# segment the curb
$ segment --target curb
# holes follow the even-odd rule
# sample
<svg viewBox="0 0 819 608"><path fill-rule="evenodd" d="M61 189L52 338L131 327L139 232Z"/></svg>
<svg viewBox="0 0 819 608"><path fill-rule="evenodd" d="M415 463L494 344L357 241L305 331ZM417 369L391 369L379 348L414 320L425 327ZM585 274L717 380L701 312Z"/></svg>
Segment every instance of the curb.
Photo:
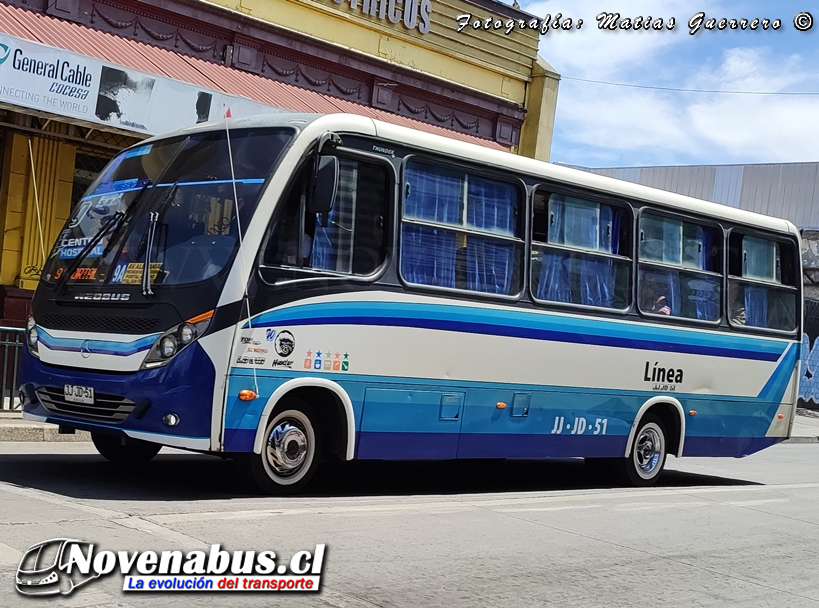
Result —
<svg viewBox="0 0 819 608"><path fill-rule="evenodd" d="M795 437L792 437L784 442L782 443L803 444L819 443L819 437L815 436L799 436Z"/></svg>
<svg viewBox="0 0 819 608"><path fill-rule="evenodd" d="M21 424L17 423L0 425L0 442L87 442L92 440L89 432L76 430L74 434L60 434L56 425L41 425L37 423L25 424Z"/></svg>
<svg viewBox="0 0 819 608"><path fill-rule="evenodd" d="M90 432L77 430L73 434L59 434L59 426L23 419L21 410L0 410L0 442L76 442L91 441Z"/></svg>

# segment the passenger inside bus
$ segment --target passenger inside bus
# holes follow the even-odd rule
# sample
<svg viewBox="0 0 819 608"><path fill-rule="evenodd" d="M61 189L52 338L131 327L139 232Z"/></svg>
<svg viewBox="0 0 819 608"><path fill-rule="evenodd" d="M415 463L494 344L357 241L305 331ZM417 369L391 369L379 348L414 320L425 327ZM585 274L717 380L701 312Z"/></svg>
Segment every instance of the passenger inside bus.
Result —
<svg viewBox="0 0 819 608"><path fill-rule="evenodd" d="M654 314L671 315L671 309L669 301L661 285L654 281L646 281L643 286L642 305L643 310Z"/></svg>
<svg viewBox="0 0 819 608"><path fill-rule="evenodd" d="M738 283L729 280L729 310L731 323L738 325L746 325L746 314L743 291Z"/></svg>

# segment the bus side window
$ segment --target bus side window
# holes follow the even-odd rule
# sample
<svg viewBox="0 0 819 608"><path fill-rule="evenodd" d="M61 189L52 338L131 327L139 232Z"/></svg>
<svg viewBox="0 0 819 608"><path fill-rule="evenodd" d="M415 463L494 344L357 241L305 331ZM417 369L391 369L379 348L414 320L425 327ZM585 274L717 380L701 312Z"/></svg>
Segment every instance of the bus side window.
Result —
<svg viewBox="0 0 819 608"><path fill-rule="evenodd" d="M312 214L307 211L306 188L306 168L302 171L283 198L276 215L274 227L263 256L263 265L308 268L346 274L365 275L372 274L381 266L386 258L388 232L386 228L390 186L387 172L383 166L350 158L339 158L339 183L333 210L324 214Z"/></svg>
<svg viewBox="0 0 819 608"><path fill-rule="evenodd" d="M298 259L299 252L298 247L300 231L299 215L303 212L305 194L304 179L306 170L303 169L293 182L280 203L275 214L273 233L269 239L262 259L263 265L278 266L302 266Z"/></svg>
<svg viewBox="0 0 819 608"><path fill-rule="evenodd" d="M401 257L400 274L407 283L490 294L513 296L520 293L522 286L523 248L523 198L521 188L513 182L488 178L458 169L413 161L406 168L401 230Z"/></svg>
<svg viewBox="0 0 819 608"><path fill-rule="evenodd" d="M638 239L638 271L639 309L644 314L655 315L659 318L674 317L716 323L721 319L722 283L722 254L723 234L721 228L702 225L646 210L640 216Z"/></svg>
<svg viewBox="0 0 819 608"><path fill-rule="evenodd" d="M631 215L628 208L544 191L536 191L533 201L531 282L533 297L539 301L607 308L624 311L630 307L631 265Z"/></svg>
<svg viewBox="0 0 819 608"><path fill-rule="evenodd" d="M386 169L382 165L348 158L341 158L339 164L339 184L333 209L329 213L306 218L305 224L314 224L315 228L309 262L311 268L348 274L363 275L373 274L386 259L386 217L388 201L389 181Z"/></svg>
<svg viewBox="0 0 819 608"><path fill-rule="evenodd" d="M761 237L746 235L733 231L729 241L729 295L728 302L731 324L736 327L752 327L785 331L794 331L797 327L798 289L796 285L796 249L792 243L775 241Z"/></svg>

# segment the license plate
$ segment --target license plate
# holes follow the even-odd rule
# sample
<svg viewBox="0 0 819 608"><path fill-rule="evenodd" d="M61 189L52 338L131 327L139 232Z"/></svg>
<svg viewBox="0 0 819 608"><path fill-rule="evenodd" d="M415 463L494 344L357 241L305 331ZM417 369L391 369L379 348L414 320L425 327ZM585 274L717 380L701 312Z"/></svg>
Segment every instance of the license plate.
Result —
<svg viewBox="0 0 819 608"><path fill-rule="evenodd" d="M68 402L94 405L94 388L90 387L74 385L64 385L64 399Z"/></svg>

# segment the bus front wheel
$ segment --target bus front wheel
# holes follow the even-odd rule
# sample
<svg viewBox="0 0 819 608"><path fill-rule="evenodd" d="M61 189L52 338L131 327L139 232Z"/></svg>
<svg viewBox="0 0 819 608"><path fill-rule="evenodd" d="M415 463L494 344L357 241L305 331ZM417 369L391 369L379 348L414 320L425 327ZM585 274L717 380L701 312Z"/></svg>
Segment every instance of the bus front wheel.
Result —
<svg viewBox="0 0 819 608"><path fill-rule="evenodd" d="M140 464L150 461L160 450L162 446L158 444L132 439L125 440L121 437L96 433L91 432L91 436L95 447L100 454L109 461L119 464Z"/></svg>
<svg viewBox="0 0 819 608"><path fill-rule="evenodd" d="M264 440L260 454L251 453L240 455L237 461L243 476L252 488L268 494L296 494L308 484L318 465L320 454L321 434L316 415L308 404L296 399L289 399L279 404L274 410L264 431Z"/></svg>

